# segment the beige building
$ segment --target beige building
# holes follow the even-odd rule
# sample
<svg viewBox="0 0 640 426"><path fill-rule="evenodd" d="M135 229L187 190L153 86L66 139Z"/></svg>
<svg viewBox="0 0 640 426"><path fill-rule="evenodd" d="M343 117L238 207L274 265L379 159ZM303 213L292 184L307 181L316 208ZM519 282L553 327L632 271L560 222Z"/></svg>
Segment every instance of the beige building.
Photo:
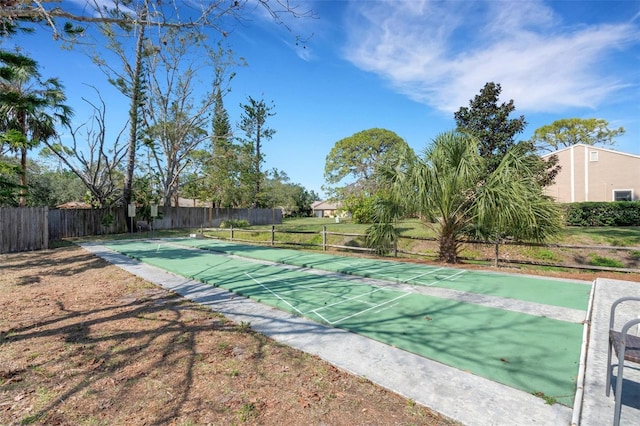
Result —
<svg viewBox="0 0 640 426"><path fill-rule="evenodd" d="M340 216L340 210L341 206L339 203L335 203L327 201L317 201L312 204L313 217L333 217Z"/></svg>
<svg viewBox="0 0 640 426"><path fill-rule="evenodd" d="M640 156L584 144L578 144L541 156L545 159L554 154L558 156L562 169L555 179L555 183L546 189L547 194L553 197L559 202L610 201L635 201L640 200Z"/></svg>

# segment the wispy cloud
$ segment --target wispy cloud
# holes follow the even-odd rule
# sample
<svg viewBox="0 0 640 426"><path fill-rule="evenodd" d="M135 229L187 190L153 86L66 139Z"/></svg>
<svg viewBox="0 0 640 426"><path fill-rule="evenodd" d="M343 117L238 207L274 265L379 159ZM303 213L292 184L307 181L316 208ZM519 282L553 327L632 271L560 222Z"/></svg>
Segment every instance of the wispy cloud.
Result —
<svg viewBox="0 0 640 426"><path fill-rule="evenodd" d="M626 84L609 69L605 75L604 61L614 51L628 43L637 43L640 32L634 22L591 25L569 26L545 3L535 0L505 2L491 1L391 1L351 2L348 14L346 58L359 68L382 76L396 90L417 101L447 112L455 111L476 95L486 82L493 81L502 84L504 99L514 99L519 110L551 112L573 107L595 107Z"/></svg>

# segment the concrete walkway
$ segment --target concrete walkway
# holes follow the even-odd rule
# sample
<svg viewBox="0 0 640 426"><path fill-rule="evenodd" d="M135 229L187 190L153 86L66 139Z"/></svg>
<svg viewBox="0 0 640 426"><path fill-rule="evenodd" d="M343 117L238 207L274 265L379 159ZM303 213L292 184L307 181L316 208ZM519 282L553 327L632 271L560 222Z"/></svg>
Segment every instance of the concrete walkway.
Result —
<svg viewBox="0 0 640 426"><path fill-rule="evenodd" d="M608 344L608 331L611 304L620 297L629 296L640 296L640 283L603 279L597 279L595 285L587 359L580 425L595 426L609 425L613 423L614 409L615 378L617 371L613 370L612 388L609 397L606 396L606 371ZM622 395L621 425L640 426L640 365L626 363L623 374L624 381ZM615 329L619 330L625 322L640 316L640 302L630 302L620 305L616 313L616 320Z"/></svg>
<svg viewBox="0 0 640 426"><path fill-rule="evenodd" d="M161 269L146 265L110 250L98 244L83 244L85 249L130 272L224 315L235 322L250 322L253 329L284 344L318 356L338 367L369 380L464 424L471 425L568 425L572 423L572 409L558 404L548 405L540 398L349 332L325 326L234 295L222 289L174 275ZM613 397L606 399L604 391L606 360L606 341L609 300L629 294L640 294L640 284L617 282L597 285L594 300L593 330L586 365L586 378L584 386L584 398L579 400L577 416L573 416L573 421L578 422L582 412L582 425L609 425L613 418ZM639 399L631 384L625 380L622 424L640 425ZM627 368L624 376L634 380L631 373L640 373ZM604 326L604 342L602 345L601 331L596 326Z"/></svg>

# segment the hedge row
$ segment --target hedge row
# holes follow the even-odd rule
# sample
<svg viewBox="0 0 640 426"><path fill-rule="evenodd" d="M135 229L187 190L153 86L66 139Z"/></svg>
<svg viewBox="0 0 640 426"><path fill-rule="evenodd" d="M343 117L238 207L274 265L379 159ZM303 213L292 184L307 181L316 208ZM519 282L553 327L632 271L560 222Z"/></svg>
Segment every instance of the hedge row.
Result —
<svg viewBox="0 0 640 426"><path fill-rule="evenodd" d="M566 217L566 222L568 226L640 226L640 201L623 201L619 202L584 202L567 204Z"/></svg>

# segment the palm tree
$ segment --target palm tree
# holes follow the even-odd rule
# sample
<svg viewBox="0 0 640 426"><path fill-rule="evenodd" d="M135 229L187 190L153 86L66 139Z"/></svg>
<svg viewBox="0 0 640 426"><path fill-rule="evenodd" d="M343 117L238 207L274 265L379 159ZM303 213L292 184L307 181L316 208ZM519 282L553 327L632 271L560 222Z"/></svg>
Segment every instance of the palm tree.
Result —
<svg viewBox="0 0 640 426"><path fill-rule="evenodd" d="M0 114L0 132L6 135L12 132L14 136L8 138L12 151L20 153L21 175L20 180L21 188L20 205L23 206L27 203L25 198L27 181L26 173L27 169L27 152L44 141L57 135L55 127L58 123L68 125L73 111L63 103L66 99L62 86L58 79L52 78L41 82L36 61L24 55L4 51L0 51Z"/></svg>
<svg viewBox="0 0 640 426"><path fill-rule="evenodd" d="M368 230L368 241L389 246L389 238L394 238L389 229L389 224L402 215L413 213L425 218L427 224L433 224L438 234L439 258L448 263L457 263L461 239L466 236L474 236L493 241L509 236L517 239L529 241L543 241L556 233L562 227L559 207L549 198L544 196L541 186L537 182L533 160L517 145L510 149L495 170L487 176L485 172L484 159L478 154L478 141L465 133L447 132L437 137L421 159L416 159L408 169L389 168L381 169L379 176L385 183L391 197L386 197L378 206L377 223Z"/></svg>

